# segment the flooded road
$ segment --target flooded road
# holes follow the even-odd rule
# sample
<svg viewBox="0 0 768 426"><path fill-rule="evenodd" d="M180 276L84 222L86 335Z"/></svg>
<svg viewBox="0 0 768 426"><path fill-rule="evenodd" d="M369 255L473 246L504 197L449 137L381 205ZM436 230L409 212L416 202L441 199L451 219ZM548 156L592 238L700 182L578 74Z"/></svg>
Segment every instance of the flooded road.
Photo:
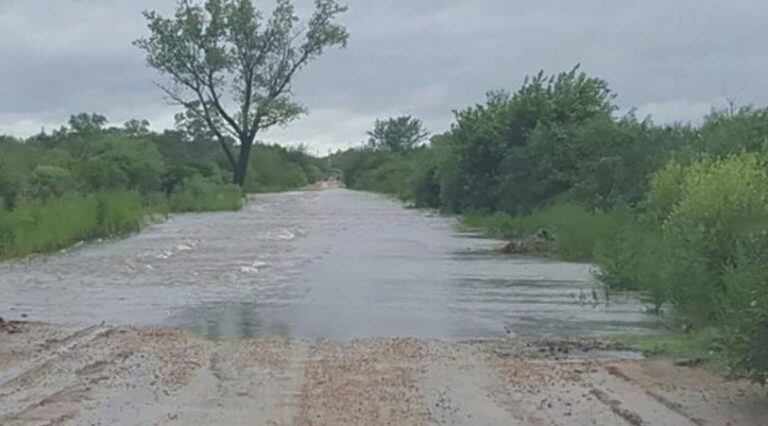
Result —
<svg viewBox="0 0 768 426"><path fill-rule="evenodd" d="M320 192L289 193L257 196L240 212L180 215L126 239L86 245L57 255L15 263L0 264L0 311L17 318L23 314L30 320L77 326L100 324L180 327L210 338L275 336L342 339L384 337L411 337L455 340L548 334L588 336L647 330L655 325L653 319L636 300L614 296L607 304L597 283L592 278L589 265L511 258L492 252L501 243L459 233L454 220L428 212L408 209L386 197L338 189Z"/></svg>

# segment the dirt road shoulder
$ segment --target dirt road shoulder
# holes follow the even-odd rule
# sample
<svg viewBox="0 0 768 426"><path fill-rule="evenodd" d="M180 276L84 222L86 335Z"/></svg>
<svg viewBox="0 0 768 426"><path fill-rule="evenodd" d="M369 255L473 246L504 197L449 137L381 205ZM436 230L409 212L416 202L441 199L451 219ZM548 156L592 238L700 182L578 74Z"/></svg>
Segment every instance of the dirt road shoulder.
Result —
<svg viewBox="0 0 768 426"><path fill-rule="evenodd" d="M130 329L95 327L74 329L38 324L17 324L14 333L0 331L0 424L256 424L337 425L380 424L589 425L593 424L748 425L768 424L768 398L765 390L742 382L728 382L703 370L675 366L669 361L620 359L597 350L594 355L570 346L520 340L463 342L404 339L374 339L343 342L290 340L278 338L211 342L178 330Z"/></svg>

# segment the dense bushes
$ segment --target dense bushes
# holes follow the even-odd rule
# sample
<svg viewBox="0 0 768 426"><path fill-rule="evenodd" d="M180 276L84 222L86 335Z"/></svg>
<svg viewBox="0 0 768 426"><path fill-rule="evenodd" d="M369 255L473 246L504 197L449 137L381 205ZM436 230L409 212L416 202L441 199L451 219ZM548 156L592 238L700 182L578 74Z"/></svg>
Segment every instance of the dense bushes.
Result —
<svg viewBox="0 0 768 426"><path fill-rule="evenodd" d="M517 93L492 92L485 103L455 113L455 122L447 133L433 136L428 147L395 155L366 147L336 153L331 159L350 187L396 194L420 206L433 207L464 215L466 225L482 228L498 238L530 240L530 235L543 236L552 243L530 245L535 250L556 250L550 254L566 259L595 261L600 267L600 278L612 289L638 290L657 311L673 312L687 330L716 329L707 336L718 336L735 372L763 382L768 374L768 268L765 256L768 240L768 110L750 107L711 112L698 127L682 125L659 126L630 114L617 118L612 92L603 80L588 77L577 69L549 77L540 74L526 81Z"/></svg>
<svg viewBox="0 0 768 426"><path fill-rule="evenodd" d="M731 366L735 375L751 377L759 383L768 383L768 235L763 232L745 239L739 243L735 253L733 265L726 267L723 279L725 294L721 315L727 331L725 342L733 360Z"/></svg>
<svg viewBox="0 0 768 426"><path fill-rule="evenodd" d="M43 133L24 141L0 136L0 258L4 258L54 250L82 240L117 235L136 230L146 215L156 213L229 210L241 208L243 201L243 189L230 184L231 172L220 147L202 132L185 126L179 131L166 131L161 134L149 132L146 121L132 120L122 128L106 128L106 118L95 114L79 114L71 118L69 128L64 127L49 134ZM253 173L247 189L253 191L279 190L299 187L326 177L325 163L300 149L287 149L276 146L256 145L252 154Z"/></svg>
<svg viewBox="0 0 768 426"><path fill-rule="evenodd" d="M245 190L249 192L271 192L299 188L326 178L328 174L324 168L324 162L320 159L307 154L304 147L289 149L276 145L262 145L256 144L253 149L250 161L251 163L250 172L246 179Z"/></svg>
<svg viewBox="0 0 768 426"><path fill-rule="evenodd" d="M675 313L686 326L695 328L705 325L716 325L722 328L735 371L752 377L764 383L768 369L768 346L766 342L766 319L768 315L768 250L768 158L763 153L742 153L717 159L706 157L685 166L674 160L655 174L648 196L645 220L654 226L656 236L649 241L646 235L640 234L627 237L629 244L616 246L600 258L607 283L641 290L654 296L657 307L668 301L675 309Z"/></svg>
<svg viewBox="0 0 768 426"><path fill-rule="evenodd" d="M169 197L170 211L181 212L223 211L232 210L236 210L242 207L243 203L243 193L241 188L233 184L224 185L213 182L198 176L193 178L186 180L182 186Z"/></svg>
<svg viewBox="0 0 768 426"><path fill-rule="evenodd" d="M349 187L378 190L369 186L377 180L359 180L360 176L393 162L413 164L411 175L399 180L405 183L395 191L412 199L417 205L437 207L456 213L472 211L502 211L515 215L529 213L558 199L568 199L592 208L606 209L619 205L634 205L643 198L653 171L664 164L672 151L691 137L691 129L680 126L657 127L648 121L638 121L632 114L616 120L613 116L617 107L612 102L614 95L603 80L589 77L575 69L553 76L538 75L526 81L517 93L490 92L485 103L454 113L456 119L449 132L432 137L429 147L396 156L370 148L355 148L332 155L333 166L340 168ZM401 173L407 167L397 167Z"/></svg>

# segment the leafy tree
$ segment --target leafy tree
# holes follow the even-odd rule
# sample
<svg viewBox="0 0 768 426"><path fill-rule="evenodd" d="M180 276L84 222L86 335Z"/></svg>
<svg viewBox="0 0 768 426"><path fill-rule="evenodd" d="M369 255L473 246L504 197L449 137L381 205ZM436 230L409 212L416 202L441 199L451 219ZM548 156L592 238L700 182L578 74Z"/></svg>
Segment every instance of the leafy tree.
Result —
<svg viewBox="0 0 768 426"><path fill-rule="evenodd" d="M347 9L335 0L315 0L315 11L307 22L300 25L291 0L278 0L271 17L266 20L250 0L208 0L201 4L188 0L180 0L174 17L166 18L153 11L144 12L151 35L134 43L146 53L148 64L170 79L171 84L160 86L172 101L185 107L188 112L201 119L216 136L234 172L234 183L244 186L253 143L258 132L276 125L286 125L306 110L291 98L291 81L295 74L311 60L321 55L328 46L346 46L348 32L334 20ZM232 136L241 144L237 159L227 142L227 136Z"/></svg>
<svg viewBox="0 0 768 426"><path fill-rule="evenodd" d="M424 128L423 124L420 120L410 116L403 116L384 120L376 120L373 130L367 133L370 138L368 144L377 149L398 153L402 153L410 151L426 140L429 134Z"/></svg>
<svg viewBox="0 0 768 426"><path fill-rule="evenodd" d="M77 175L87 190L118 189L126 188L132 190L136 190L144 194L160 190L162 186L162 176L168 170L164 159L157 147L148 140L140 138L128 138L110 135L97 138L87 139L84 144L78 147L81 156L75 166Z"/></svg>
<svg viewBox="0 0 768 426"><path fill-rule="evenodd" d="M701 151L718 156L725 156L745 151L750 152L762 151L768 139L768 108L743 107L736 110L716 110L707 116L701 130L700 138L696 142L695 151Z"/></svg>
<svg viewBox="0 0 768 426"><path fill-rule="evenodd" d="M76 115L72 115L69 120L69 124L73 131L79 134L86 135L100 132L107 123L107 119L104 115L81 113Z"/></svg>
<svg viewBox="0 0 768 426"><path fill-rule="evenodd" d="M216 134L212 132L204 120L190 111L186 111L182 113L178 113L174 116L176 129L183 133L185 140L190 143L206 143L216 138ZM235 142L234 138L227 138L226 144L229 146L234 146Z"/></svg>
<svg viewBox="0 0 768 426"><path fill-rule="evenodd" d="M132 137L145 136L149 134L149 128L150 124L148 120L144 119L131 119L124 124L124 128L127 134Z"/></svg>
<svg viewBox="0 0 768 426"><path fill-rule="evenodd" d="M54 197L58 197L73 189L74 184L69 170L59 167L47 165L41 165L36 167L32 174L30 181L29 195L37 199L46 200Z"/></svg>
<svg viewBox="0 0 768 426"><path fill-rule="evenodd" d="M0 157L0 209L5 208L10 209L14 208L21 191L22 186L20 177L10 169L5 161Z"/></svg>
<svg viewBox="0 0 768 426"><path fill-rule="evenodd" d="M450 154L439 175L445 185L441 190L442 205L454 211L473 210L502 210L512 213L529 211L570 188L582 147L573 150L572 132L583 123L599 117L609 120L615 108L612 102L614 95L604 80L587 76L577 68L548 77L542 72L531 78L527 78L520 89L513 94L503 91L490 92L485 103L455 113L456 121L445 138L450 146Z"/></svg>

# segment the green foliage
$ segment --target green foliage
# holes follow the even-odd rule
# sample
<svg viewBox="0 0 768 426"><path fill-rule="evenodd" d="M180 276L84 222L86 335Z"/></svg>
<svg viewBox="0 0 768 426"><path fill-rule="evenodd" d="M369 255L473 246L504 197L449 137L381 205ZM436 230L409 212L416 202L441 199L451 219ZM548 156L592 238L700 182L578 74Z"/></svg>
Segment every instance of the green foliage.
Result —
<svg viewBox="0 0 768 426"><path fill-rule="evenodd" d="M41 202L27 202L12 211L0 209L0 258L15 257L60 249L80 241L94 238L114 236L138 230L143 216L139 194L130 192L107 192L84 195L71 194Z"/></svg>
<svg viewBox="0 0 768 426"><path fill-rule="evenodd" d="M241 188L235 185L225 185L207 180L199 176L195 176L185 181L179 190L171 195L169 201L172 211L179 212L226 211L237 210L241 208L243 204L243 193Z"/></svg>
<svg viewBox="0 0 768 426"><path fill-rule="evenodd" d="M690 332L673 332L645 335L620 335L612 338L616 341L629 346L635 350L640 351L649 356L662 355L688 359L701 359L719 364L723 362L720 356L722 350L723 330L712 327Z"/></svg>
<svg viewBox="0 0 768 426"><path fill-rule="evenodd" d="M48 165L40 165L35 168L30 178L28 192L28 196L37 199L46 200L55 197L59 197L70 191L74 188L74 182L70 171L60 167Z"/></svg>
<svg viewBox="0 0 768 426"><path fill-rule="evenodd" d="M768 177L765 161L756 154L740 154L717 160L703 159L684 167L672 162L655 176L649 196L649 208L660 221L666 244L672 248L667 254L669 265L675 265L666 281L673 282L668 293L671 299L693 323L705 322L717 315L719 303L717 297L723 292L722 273L733 263L737 247L746 236L751 235L750 223L756 221L758 227L768 208Z"/></svg>
<svg viewBox="0 0 768 426"><path fill-rule="evenodd" d="M131 119L124 124L125 133L129 136L136 137L145 136L149 134L149 128L150 124L148 120L142 119Z"/></svg>
<svg viewBox="0 0 768 426"><path fill-rule="evenodd" d="M403 158L398 158L385 162L379 167L361 174L358 179L357 184L359 187L378 192L394 195L404 200L411 198L409 184L409 180L413 173L413 162Z"/></svg>
<svg viewBox="0 0 768 426"><path fill-rule="evenodd" d="M536 230L526 228L520 217L517 217L504 212L484 213L475 212L466 214L462 218L462 226L471 229L481 230L489 237L507 240L511 240L522 236L527 233L534 233Z"/></svg>
<svg viewBox="0 0 768 426"><path fill-rule="evenodd" d="M743 107L736 111L724 110L714 111L706 118L701 130L700 140L696 141L693 150L701 152L705 152L711 155L724 156L746 152L758 152L762 150L768 136L768 108Z"/></svg>
<svg viewBox="0 0 768 426"><path fill-rule="evenodd" d="M735 373L748 376L763 384L768 373L768 346L764 345L768 312L768 271L765 254L768 247L768 167L765 154L743 153L716 159L705 157L688 165L673 160L653 176L646 204L648 228L654 232L629 234L621 233L615 243L599 257L605 281L613 286L639 289L650 295L658 308L668 301L675 309L675 313L687 327L718 326L729 339L725 349Z"/></svg>
<svg viewBox="0 0 768 426"><path fill-rule="evenodd" d="M81 113L76 115L72 115L69 120L69 124L73 132L83 135L91 135L100 132L107 123L107 119L104 115Z"/></svg>
<svg viewBox="0 0 768 426"><path fill-rule="evenodd" d="M639 291L654 310L671 312L686 330L694 330L695 338L721 349L734 373L764 383L768 374L768 272L766 265L768 218L768 109L749 107L711 112L700 126L659 126L630 114L616 118L613 96L604 80L586 76L577 69L547 77L542 72L526 81L517 92L492 91L485 102L455 113L455 122L447 133L431 137L429 145L412 151L393 153L366 147L337 152L330 159L349 187L393 194L412 200L417 206L438 208L463 215L464 225L485 230L489 235L522 243L543 236L547 244L520 245L523 249L544 250L563 259L595 261L600 267L599 278L612 289Z"/></svg>
<svg viewBox="0 0 768 426"><path fill-rule="evenodd" d="M425 208L436 208L440 207L441 187L438 179L439 175L437 166L428 164L421 167L414 167L409 180L409 185L411 189L411 196L415 203L416 207Z"/></svg>
<svg viewBox="0 0 768 426"><path fill-rule="evenodd" d="M0 158L0 208L4 208L13 209L22 191L23 184L22 180L18 173L12 170L2 158Z"/></svg>
<svg viewBox="0 0 768 426"><path fill-rule="evenodd" d="M562 163L556 170L573 198L591 208L609 209L615 206L633 206L643 201L647 192L652 174L668 160L670 153L691 136L688 128L679 126L663 127L656 127L649 121L638 122L633 116L629 115L617 120L604 116L597 117L573 127L568 136L558 147ZM531 145L537 147L537 142L532 135Z"/></svg>
<svg viewBox="0 0 768 426"><path fill-rule="evenodd" d="M157 190L161 187L163 174L167 171L165 160L155 144L146 139L128 138L124 136L102 136L97 139L92 138L82 141L77 141L78 148L75 154L83 160L73 167L85 184L87 189L106 190L125 188L138 191L145 194Z"/></svg>
<svg viewBox="0 0 768 426"><path fill-rule="evenodd" d="M169 131L159 134L149 131L147 120L131 120L122 128L106 128L106 118L96 114L77 114L69 121L77 127L72 129L64 127L50 135L42 134L24 141L0 136L0 257L6 258L56 250L81 240L119 235L136 230L148 214L177 212L235 210L242 207L244 198L242 189L228 183L229 165L225 156L210 140L210 134L192 133L193 127L182 126L181 131ZM288 149L276 146L255 145L253 161L256 169L250 189L254 191L294 189L327 177L327 163L306 153L306 148Z"/></svg>
<svg viewBox="0 0 768 426"><path fill-rule="evenodd" d="M272 192L299 188L326 178L328 174L325 170L324 162L306 153L303 148L293 149L288 149L275 145L266 145L256 144L253 148L253 153L250 160L252 172L248 177L244 187L247 192Z"/></svg>
<svg viewBox="0 0 768 426"><path fill-rule="evenodd" d="M333 166L341 170L343 181L348 188L359 189L368 189L360 185L361 176L375 169L390 160L392 156L384 152L364 147L362 148L354 148L344 151L340 151L330 157Z"/></svg>
<svg viewBox="0 0 768 426"><path fill-rule="evenodd" d="M424 128L423 124L420 120L410 116L402 116L385 120L377 119L374 124L374 129L368 133L369 138L369 144L372 148L397 153L404 153L413 150L426 140L429 134Z"/></svg>
<svg viewBox="0 0 768 426"><path fill-rule="evenodd" d="M443 201L462 210L498 209L513 213L527 212L569 188L568 171L575 163L572 151L563 143L574 126L599 117L609 117L615 108L611 102L613 95L603 80L588 77L577 68L551 77L540 73L532 79L527 79L520 90L513 95L501 91L489 94L487 103L456 113L456 121L447 137L452 150L458 161L451 169L456 175L450 179L456 187L450 191L452 199Z"/></svg>
<svg viewBox="0 0 768 426"><path fill-rule="evenodd" d="M573 154L582 148L568 146L569 137L580 125L591 120L603 119L609 122L615 108L612 103L613 95L603 80L589 77L575 69L550 77L541 73L525 81L521 89L513 95L502 91L489 93L486 103L456 112L456 122L448 133L432 137L428 154L421 148L406 155L424 161L412 169L413 177L400 179L410 187L408 191L387 189L387 192L406 193L413 197L417 205L440 207L453 212L500 210L515 214L530 211L548 202L574 184L577 163ZM335 155L348 186L366 189L357 182L363 171L378 169L385 161L402 162L399 158L357 148ZM405 123L421 123L409 117L402 117L399 122L379 122L371 135L379 135L374 145L395 153L408 151L384 143L387 129L406 127ZM392 166L392 170L402 174L406 168Z"/></svg>
<svg viewBox="0 0 768 426"><path fill-rule="evenodd" d="M439 187L435 165L427 166L434 163L432 150L422 147L414 149L406 155L367 147L338 152L330 157L332 166L341 170L344 183L348 188L362 190L366 190L389 194L404 200L412 200L420 207L439 207Z"/></svg>
<svg viewBox="0 0 768 426"><path fill-rule="evenodd" d="M731 370L737 376L751 377L756 383L768 384L768 234L764 231L739 243L734 258L733 264L726 269L723 279L725 289L722 320L727 331L726 348L731 357Z"/></svg>
<svg viewBox="0 0 768 426"><path fill-rule="evenodd" d="M483 229L490 236L503 239L517 239L536 234L544 234L553 239L557 247L556 256L566 260L591 260L611 242L616 234L625 226L631 226L632 216L627 212L616 210L608 212L590 211L576 204L560 202L543 208L529 215L514 216L504 212L496 212L491 214L471 213L463 216L464 226Z"/></svg>
<svg viewBox="0 0 768 426"><path fill-rule="evenodd" d="M135 45L146 53L148 64L170 80L170 84L161 87L170 98L187 109L187 115L193 117L216 137L234 174L234 182L242 187L246 184L251 149L258 132L274 126L287 124L304 112L304 107L292 99L291 82L295 74L330 47L347 45L348 33L335 19L347 9L335 0L316 0L314 13L307 21L301 23L291 0L278 0L269 18L259 11L251 0L207 0L203 2L179 1L175 15L168 19L153 11L144 12L151 35L135 41ZM227 134L235 135L240 145L236 159Z"/></svg>

